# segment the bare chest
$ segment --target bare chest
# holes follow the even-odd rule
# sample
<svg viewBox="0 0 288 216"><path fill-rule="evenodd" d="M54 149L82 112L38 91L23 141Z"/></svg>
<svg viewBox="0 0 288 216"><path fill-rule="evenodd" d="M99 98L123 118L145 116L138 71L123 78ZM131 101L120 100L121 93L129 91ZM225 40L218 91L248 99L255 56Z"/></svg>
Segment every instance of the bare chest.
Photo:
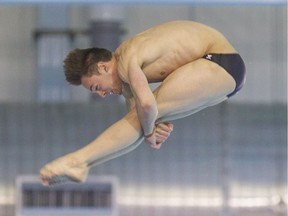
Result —
<svg viewBox="0 0 288 216"><path fill-rule="evenodd" d="M161 56L153 61L144 62L142 66L142 70L145 74L149 82L159 82L163 81L166 77L172 73L177 69L182 66L192 61L196 58L192 56L194 55L182 55L179 53L169 53L171 54Z"/></svg>

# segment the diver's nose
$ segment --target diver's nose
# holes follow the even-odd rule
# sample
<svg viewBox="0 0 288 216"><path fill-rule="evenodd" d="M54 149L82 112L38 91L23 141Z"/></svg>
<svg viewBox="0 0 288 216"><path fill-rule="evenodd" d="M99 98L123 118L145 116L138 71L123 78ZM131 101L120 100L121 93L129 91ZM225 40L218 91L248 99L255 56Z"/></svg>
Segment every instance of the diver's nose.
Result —
<svg viewBox="0 0 288 216"><path fill-rule="evenodd" d="M106 92L101 90L97 91L97 93L100 97L104 98L106 96Z"/></svg>

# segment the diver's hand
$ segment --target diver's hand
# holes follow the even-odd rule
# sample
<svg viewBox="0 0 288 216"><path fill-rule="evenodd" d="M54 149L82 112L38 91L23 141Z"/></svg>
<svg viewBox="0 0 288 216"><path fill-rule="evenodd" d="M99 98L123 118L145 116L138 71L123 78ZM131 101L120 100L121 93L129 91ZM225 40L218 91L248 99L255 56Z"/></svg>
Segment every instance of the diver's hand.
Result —
<svg viewBox="0 0 288 216"><path fill-rule="evenodd" d="M150 145L151 147L156 149L160 149L162 145L168 138L173 130L173 124L169 122L162 122L164 123L160 123L156 124L155 128L153 132L153 133L148 136L145 137L145 139L146 143Z"/></svg>

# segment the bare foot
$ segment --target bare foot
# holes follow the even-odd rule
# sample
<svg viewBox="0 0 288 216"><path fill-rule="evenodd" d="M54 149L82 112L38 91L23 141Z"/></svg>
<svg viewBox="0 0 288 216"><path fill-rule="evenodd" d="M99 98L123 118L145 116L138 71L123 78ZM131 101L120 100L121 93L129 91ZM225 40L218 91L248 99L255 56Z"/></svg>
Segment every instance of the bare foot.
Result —
<svg viewBox="0 0 288 216"><path fill-rule="evenodd" d="M40 171L40 178L42 182L42 184L46 186L51 185L53 185L63 183L71 181L80 183L85 181L87 177L89 170L88 166L84 163L80 163L78 159L72 154L68 154L53 161L45 165Z"/></svg>

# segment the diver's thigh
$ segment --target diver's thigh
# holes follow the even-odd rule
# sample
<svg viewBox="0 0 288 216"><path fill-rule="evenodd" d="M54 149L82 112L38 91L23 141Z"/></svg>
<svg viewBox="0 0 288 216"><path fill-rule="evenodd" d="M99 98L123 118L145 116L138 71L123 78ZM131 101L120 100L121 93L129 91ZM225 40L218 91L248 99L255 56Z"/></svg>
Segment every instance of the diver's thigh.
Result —
<svg viewBox="0 0 288 216"><path fill-rule="evenodd" d="M182 113L189 113L190 111L202 109L225 99L227 94L233 91L235 87L235 81L222 67L212 62L202 59L200 59L183 66L179 68L169 75L154 92L158 106L159 118L169 115L178 115Z"/></svg>

